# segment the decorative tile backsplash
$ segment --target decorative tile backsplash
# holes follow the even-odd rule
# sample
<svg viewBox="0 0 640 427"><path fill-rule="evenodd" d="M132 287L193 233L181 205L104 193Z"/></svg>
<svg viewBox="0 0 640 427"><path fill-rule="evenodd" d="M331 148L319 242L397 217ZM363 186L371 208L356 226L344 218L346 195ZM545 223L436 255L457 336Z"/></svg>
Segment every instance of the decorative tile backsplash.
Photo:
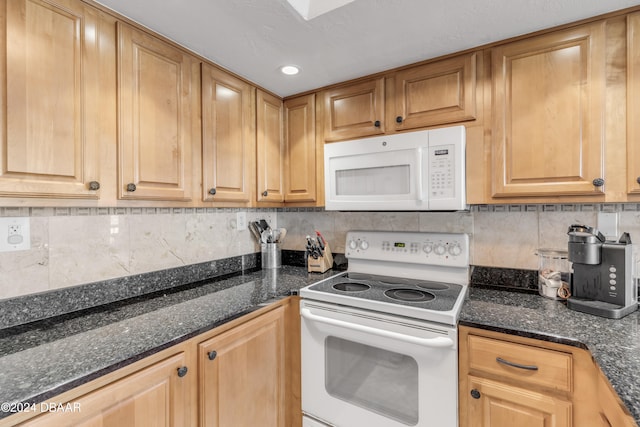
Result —
<svg viewBox="0 0 640 427"><path fill-rule="evenodd" d="M285 227L289 230L282 249L304 251L306 235L321 231L330 244L333 252L343 253L346 231L354 229L369 229L468 233L471 237L471 264L478 266L536 270L538 262L536 253L539 248L566 248L568 226L574 223L597 225L597 212L619 212L619 232L628 231L633 241L640 239L640 204L625 204L475 205L469 211L451 212L339 212L313 208L246 209L232 208L38 208L8 207L0 208L0 216L29 216L31 229L31 250L15 252L0 252L0 299L73 286L259 252L259 247L248 230L236 231L235 226L236 212L247 212L247 221L264 218L273 226ZM634 246L636 260L640 259Z"/></svg>

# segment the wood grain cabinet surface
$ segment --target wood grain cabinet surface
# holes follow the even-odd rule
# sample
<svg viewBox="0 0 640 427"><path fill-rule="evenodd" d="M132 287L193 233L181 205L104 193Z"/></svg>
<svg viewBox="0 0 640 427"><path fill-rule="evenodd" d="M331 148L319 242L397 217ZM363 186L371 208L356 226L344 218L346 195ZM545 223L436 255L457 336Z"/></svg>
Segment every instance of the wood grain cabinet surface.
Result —
<svg viewBox="0 0 640 427"><path fill-rule="evenodd" d="M640 11L627 16L627 59L628 63L627 72L627 115L626 119L627 127L627 193L635 195L640 195Z"/></svg>
<svg viewBox="0 0 640 427"><path fill-rule="evenodd" d="M283 169L285 150L283 131L283 100L258 89L257 94L257 202L284 202L284 186Z"/></svg>
<svg viewBox="0 0 640 427"><path fill-rule="evenodd" d="M193 162L191 157L194 138L192 134L192 109L193 93L191 68L196 60L185 52L132 26L118 22L117 31L118 115L119 185L118 198L178 201L189 201L192 196L192 184L191 173Z"/></svg>
<svg viewBox="0 0 640 427"><path fill-rule="evenodd" d="M19 425L27 427L90 427L121 427L125 426L146 427L157 426L190 427L189 383L195 381L195 374L189 371L184 353L178 353L166 359L158 362L113 383L85 395L63 405L68 411L50 412Z"/></svg>
<svg viewBox="0 0 640 427"><path fill-rule="evenodd" d="M322 159L317 152L316 137L315 93L285 100L284 105L284 139L285 143L284 168L284 185L285 189L284 198L285 202L316 202L318 189L324 186L319 184L319 177L324 176L321 172Z"/></svg>
<svg viewBox="0 0 640 427"><path fill-rule="evenodd" d="M631 427L636 425L630 415L624 410L621 402L604 377L588 351L580 348L459 325L459 413L460 427L555 427L610 426Z"/></svg>
<svg viewBox="0 0 640 427"><path fill-rule="evenodd" d="M247 83L203 62L201 66L202 138L202 197L204 201L222 201L249 204L253 199L255 185L254 181L255 155L255 89Z"/></svg>
<svg viewBox="0 0 640 427"><path fill-rule="evenodd" d="M493 118L491 151L492 155L492 197L580 195L600 195L604 194L605 112L606 60L605 21L596 22L537 36L494 47L492 51Z"/></svg>
<svg viewBox="0 0 640 427"><path fill-rule="evenodd" d="M0 135L0 196L88 199L98 199L100 195L99 140L99 118L100 114L98 40L95 36L99 22L99 15L97 11L81 2L72 0L10 0L1 2L4 17L1 21L0 44L1 93L3 101L0 105L3 120Z"/></svg>
<svg viewBox="0 0 640 427"><path fill-rule="evenodd" d="M285 427L285 401L284 308L280 307L268 313L204 342L199 345L199 374L200 412L201 426L211 427L260 426Z"/></svg>
<svg viewBox="0 0 640 427"><path fill-rule="evenodd" d="M478 54L474 52L460 56L437 61L399 71L393 74L394 90L393 99L387 101L387 111L388 129L405 130L472 120L476 119L476 58Z"/></svg>
<svg viewBox="0 0 640 427"><path fill-rule="evenodd" d="M360 81L347 85L328 89L321 93L324 99L324 141L328 142L366 137L385 133L385 100L384 77Z"/></svg>

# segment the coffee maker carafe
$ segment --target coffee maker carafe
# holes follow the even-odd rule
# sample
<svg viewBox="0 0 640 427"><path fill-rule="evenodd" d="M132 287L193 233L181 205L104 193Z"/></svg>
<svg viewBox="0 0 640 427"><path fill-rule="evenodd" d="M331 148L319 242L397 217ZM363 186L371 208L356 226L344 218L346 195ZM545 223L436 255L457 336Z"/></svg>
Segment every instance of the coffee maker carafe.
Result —
<svg viewBox="0 0 640 427"><path fill-rule="evenodd" d="M637 309L637 291L632 273L632 246L630 237L628 233L623 233L618 241L609 241L596 229L582 225L570 225L569 230L568 257L573 267L571 294L566 304L570 309L603 317L617 319L626 316Z"/></svg>

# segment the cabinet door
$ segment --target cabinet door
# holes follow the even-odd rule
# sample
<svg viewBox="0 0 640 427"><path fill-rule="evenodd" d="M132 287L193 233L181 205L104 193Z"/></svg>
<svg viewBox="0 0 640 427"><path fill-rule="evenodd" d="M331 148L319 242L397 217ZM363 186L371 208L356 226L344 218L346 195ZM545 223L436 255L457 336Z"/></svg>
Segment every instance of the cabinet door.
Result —
<svg viewBox="0 0 640 427"><path fill-rule="evenodd" d="M325 129L324 134L325 141L333 141L357 138L381 134L385 133L384 78L380 78L324 91L324 125Z"/></svg>
<svg viewBox="0 0 640 427"><path fill-rule="evenodd" d="M476 377L468 376L468 383L470 390L466 395L468 400L468 427L504 427L508 426L529 427L572 427L572 407L571 403L558 398L494 381Z"/></svg>
<svg viewBox="0 0 640 427"><path fill-rule="evenodd" d="M187 371L186 375L180 377L178 370L185 367L185 353L179 353L140 371L63 405L66 411L50 412L26 422L23 426L36 427L59 427L63 426L86 427L113 427L136 426L173 427L188 426L190 419L188 409L190 407L188 387L188 382L195 378L194 373Z"/></svg>
<svg viewBox="0 0 640 427"><path fill-rule="evenodd" d="M285 155L284 166L285 202L312 202L316 200L317 188L316 156L315 119L315 94L303 96L286 100L284 104L285 114Z"/></svg>
<svg viewBox="0 0 640 427"><path fill-rule="evenodd" d="M127 199L191 200L191 171L192 167L191 150L191 111L192 89L191 74L192 58L178 49L137 29L118 22L118 63L119 187L119 198Z"/></svg>
<svg viewBox="0 0 640 427"><path fill-rule="evenodd" d="M282 202L284 198L283 175L284 143L282 127L283 115L283 104L281 100L258 89L257 94L257 201L262 202Z"/></svg>
<svg viewBox="0 0 640 427"><path fill-rule="evenodd" d="M200 374L199 378L201 426L212 427L261 426L280 427L284 426L284 392L285 388L284 371L284 308L280 307L200 344L199 349Z"/></svg>
<svg viewBox="0 0 640 427"><path fill-rule="evenodd" d="M439 61L397 72L394 76L395 84L395 103L391 103L387 107L394 106L396 110L391 113L393 122L396 130L402 130L476 119L476 53L466 55Z"/></svg>
<svg viewBox="0 0 640 427"><path fill-rule="evenodd" d="M640 194L640 120L637 119L640 117L640 13L634 13L627 16L628 54L627 87L627 160L628 164L627 181L627 192L633 194Z"/></svg>
<svg viewBox="0 0 640 427"><path fill-rule="evenodd" d="M203 200L210 201L250 202L252 200L254 157L255 159L254 108L254 90L250 85L218 69L203 63L201 67L202 89L202 108Z"/></svg>
<svg viewBox="0 0 640 427"><path fill-rule="evenodd" d="M0 195L20 197L74 198L97 199L100 194L95 190L99 180L98 155L99 79L98 38L94 37L98 24L98 12L78 1L9 0L2 3L4 17L0 34L0 60L1 92L0 114L5 118L0 134Z"/></svg>
<svg viewBox="0 0 640 427"><path fill-rule="evenodd" d="M606 82L605 65L605 23L599 22L498 46L492 50L493 99L494 105L492 152L492 197L570 195L602 195L605 187L596 179L604 179L604 110L606 103L604 92Z"/></svg>

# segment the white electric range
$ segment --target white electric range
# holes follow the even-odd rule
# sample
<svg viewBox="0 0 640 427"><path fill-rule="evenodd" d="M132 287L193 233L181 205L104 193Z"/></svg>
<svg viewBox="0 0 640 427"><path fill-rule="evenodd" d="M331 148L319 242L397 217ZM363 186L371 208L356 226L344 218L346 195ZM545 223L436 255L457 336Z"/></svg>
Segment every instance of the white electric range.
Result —
<svg viewBox="0 0 640 427"><path fill-rule="evenodd" d="M302 402L305 426L368 427L432 426L457 427L457 318L466 295L469 278L469 239L467 234L404 232L352 231L347 234L345 254L349 262L347 271L331 277L301 290L302 350Z"/></svg>

